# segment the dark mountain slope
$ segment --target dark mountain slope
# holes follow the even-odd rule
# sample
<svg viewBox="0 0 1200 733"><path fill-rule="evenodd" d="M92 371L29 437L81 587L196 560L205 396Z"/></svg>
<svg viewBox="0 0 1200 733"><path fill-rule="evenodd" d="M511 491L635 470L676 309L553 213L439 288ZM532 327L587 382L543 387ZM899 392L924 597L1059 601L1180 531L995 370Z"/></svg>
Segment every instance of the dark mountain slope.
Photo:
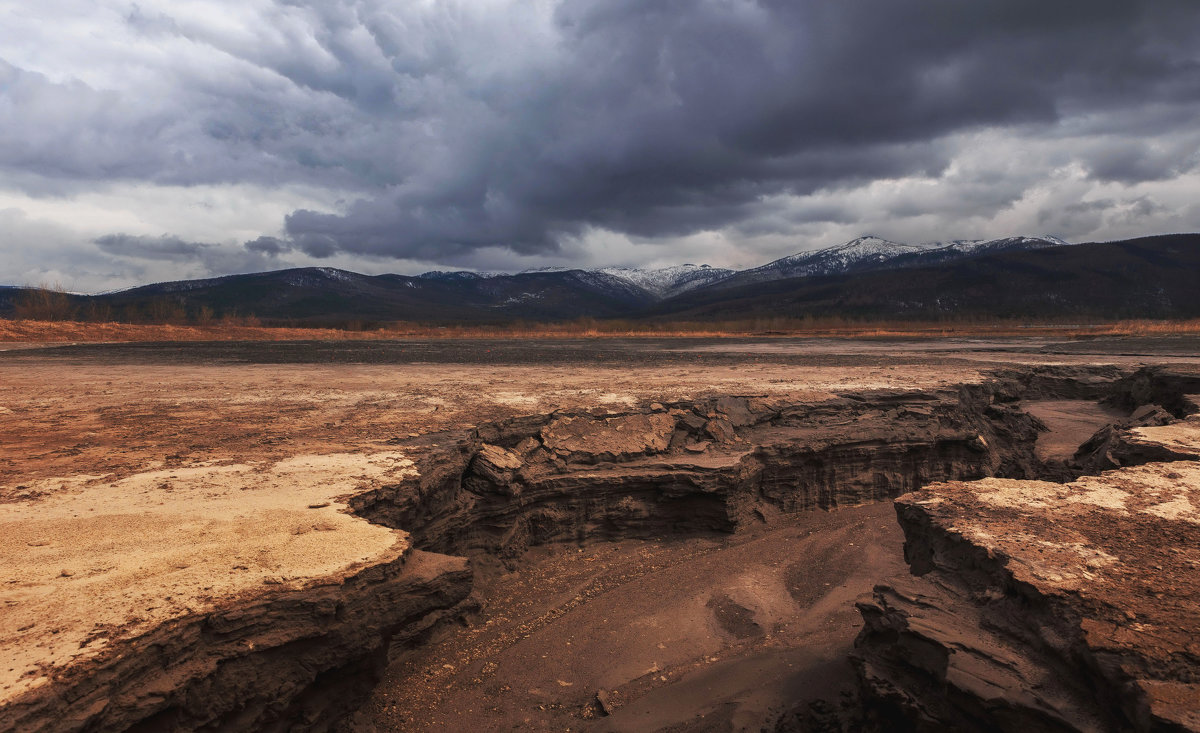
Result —
<svg viewBox="0 0 1200 733"><path fill-rule="evenodd" d="M707 320L838 315L859 318L942 318L956 316L1043 318L1175 318L1200 316L1200 234L1154 236L1125 241L1019 251L952 261L938 266L834 276L793 278L727 290L704 289L669 300L646 311L645 316L658 319Z"/></svg>
<svg viewBox="0 0 1200 733"><path fill-rule="evenodd" d="M527 319L540 320L627 314L651 302L645 292L585 271L537 272L498 278L468 277L413 277L397 275L368 276L329 268L303 268L281 271L149 285L115 293L99 295L91 299L118 312L163 301L180 306L190 315L207 306L217 315L235 313L275 320L291 320L317 323L356 320L400 320L448 323L475 323Z"/></svg>
<svg viewBox="0 0 1200 733"><path fill-rule="evenodd" d="M761 266L738 272L704 287L710 289L730 289L756 283L800 277L840 275L936 265L982 255L1070 245L1059 238L1048 236L1031 237L1018 236L987 240L958 240L917 244L900 243L868 235L837 245L787 256Z"/></svg>

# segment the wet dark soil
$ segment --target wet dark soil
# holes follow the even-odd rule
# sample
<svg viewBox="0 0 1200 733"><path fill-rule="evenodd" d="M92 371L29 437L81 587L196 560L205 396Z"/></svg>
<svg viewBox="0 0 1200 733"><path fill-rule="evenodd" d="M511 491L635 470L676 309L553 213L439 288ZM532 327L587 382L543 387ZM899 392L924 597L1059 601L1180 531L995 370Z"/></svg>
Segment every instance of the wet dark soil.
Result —
<svg viewBox="0 0 1200 733"><path fill-rule="evenodd" d="M0 351L0 361L34 361L51 357L68 363L207 364L401 364L444 363L504 366L538 364L608 366L634 363L643 366L746 364L761 361L810 365L876 366L883 365L929 364L936 366L963 362L953 354L918 353L847 353L847 349L827 350L805 340L789 340L796 350L765 353L737 346L759 344L762 340L692 339L651 340L635 339L509 339L455 339L365 341L295 341L91 343L46 346L41 348ZM715 343L723 348L717 351L700 350Z"/></svg>

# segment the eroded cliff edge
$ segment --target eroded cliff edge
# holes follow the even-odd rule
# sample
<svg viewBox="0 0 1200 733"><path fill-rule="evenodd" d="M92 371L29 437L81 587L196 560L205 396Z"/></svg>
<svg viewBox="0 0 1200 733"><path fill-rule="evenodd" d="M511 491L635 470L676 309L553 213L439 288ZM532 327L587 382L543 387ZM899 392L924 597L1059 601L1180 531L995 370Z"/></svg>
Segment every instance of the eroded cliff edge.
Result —
<svg viewBox="0 0 1200 733"><path fill-rule="evenodd" d="M1032 449L1043 426L1015 405L995 402L992 384L938 392L868 391L815 402L791 402L761 397L733 396L660 404L629 411L562 411L487 424L415 456L416 473L403 481L354 496L349 502L355 511L377 523L410 531L416 546L436 552L485 553L512 560L533 543L604 538L650 538L733 531L746 523L765 522L780 514L885 500L933 481L990 476L1034 477L1041 468Z"/></svg>
<svg viewBox="0 0 1200 733"><path fill-rule="evenodd" d="M471 590L472 576L466 559L416 551L405 532L372 525L345 512L338 496L375 481L391 481L411 472L411 462L397 452L299 457L266 465L232 464L156 470L115 480L87 476L44 496L40 484L21 487L26 496L0 501L0 559L7 574L0 605L0 651L7 662L0 671L0 731L261 729L324 728L362 700L387 660L388 645L412 640L449 615Z"/></svg>
<svg viewBox="0 0 1200 733"><path fill-rule="evenodd" d="M1043 426L1020 407L1021 399L1053 397L1100 399L1162 384L1161 374L1130 383L1133 376L1108 367L1093 370L1037 368L1005 374L990 382L932 391L863 390L807 402L735 394L622 409L568 409L395 441L396 451L367 455L307 456L267 465L208 465L155 471L116 481L88 477L43 497L34 486L0 510L12 554L4 560L23 573L6 597L3 644L16 662L4 682L0 727L39 730L124 729L325 729L366 693L391 648L412 644L469 604L472 576L466 557L496 556L515 563L530 544L600 538L648 539L728 532L793 512L881 501L933 482L991 477L1034 478L1046 470L1033 449ZM57 616L41 613L66 598L71 616ZM1124 445L1138 428L1129 425L1114 438ZM119 528L124 545L111 545L111 530Z"/></svg>
<svg viewBox="0 0 1200 733"><path fill-rule="evenodd" d="M60 486L24 485L0 504L5 540L0 552L11 573L0 610L0 644L12 662L0 676L0 729L57 731L99 729L323 729L363 698L392 649L418 642L432 626L460 614L473 585L467 557L496 556L513 563L530 544L601 538L645 539L728 532L784 513L884 500L932 481L995 475L1028 476L1037 471L1032 449L1041 426L1015 405L994 403L991 387L975 385L935 392L875 390L804 402L757 396L722 396L626 409L564 410L397 441L392 452L299 457L278 462L164 468L121 478L81 475Z"/></svg>
<svg viewBox="0 0 1200 733"><path fill-rule="evenodd" d="M1200 422L1193 418L1161 426L1110 430L1110 459L1169 456L1175 460L1119 468L1064 484L991 478L968 482L943 482L897 498L896 511L906 538L905 555L914 577L877 588L858 604L866 625L856 644L856 661L868 710L875 723L893 730L1048 731L1200 731L1200 480Z"/></svg>

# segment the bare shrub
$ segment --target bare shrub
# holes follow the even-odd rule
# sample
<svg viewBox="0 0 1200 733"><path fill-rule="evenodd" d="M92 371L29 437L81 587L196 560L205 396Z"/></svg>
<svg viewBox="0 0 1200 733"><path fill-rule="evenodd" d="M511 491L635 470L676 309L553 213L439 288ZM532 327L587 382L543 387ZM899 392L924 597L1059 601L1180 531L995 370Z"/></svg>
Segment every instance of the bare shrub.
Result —
<svg viewBox="0 0 1200 733"><path fill-rule="evenodd" d="M206 305L201 305L197 310L194 319L195 323L200 326L210 326L214 322L215 316L213 309Z"/></svg>
<svg viewBox="0 0 1200 733"><path fill-rule="evenodd" d="M61 321L70 320L75 314L75 307L71 298L59 283L51 285L43 284L25 289L14 298L13 309L14 316L19 319L50 321Z"/></svg>

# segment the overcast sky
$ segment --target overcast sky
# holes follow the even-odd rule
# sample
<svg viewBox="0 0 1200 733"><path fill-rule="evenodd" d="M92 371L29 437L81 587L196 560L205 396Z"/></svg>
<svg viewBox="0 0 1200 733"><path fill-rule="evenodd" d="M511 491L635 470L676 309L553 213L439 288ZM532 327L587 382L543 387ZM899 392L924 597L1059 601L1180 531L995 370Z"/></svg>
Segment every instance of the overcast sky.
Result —
<svg viewBox="0 0 1200 733"><path fill-rule="evenodd" d="M1078 241L1200 229L1200 4L1194 0L430 0L0 0L0 284L54 283L86 292L154 281L317 264L371 273L453 268L515 270L538 266L661 265L693 261L740 268L869 233L909 242L1047 233Z"/></svg>

